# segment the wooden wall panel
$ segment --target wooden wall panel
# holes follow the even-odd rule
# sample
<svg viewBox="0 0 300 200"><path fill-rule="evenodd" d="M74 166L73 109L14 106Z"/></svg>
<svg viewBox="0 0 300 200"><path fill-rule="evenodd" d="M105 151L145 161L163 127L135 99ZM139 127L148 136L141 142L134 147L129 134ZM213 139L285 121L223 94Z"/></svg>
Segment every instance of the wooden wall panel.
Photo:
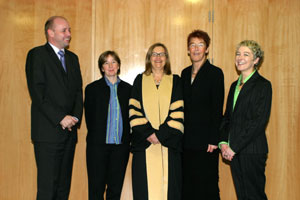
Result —
<svg viewBox="0 0 300 200"><path fill-rule="evenodd" d="M1 24L0 37L2 41L0 52L0 111L1 115L0 144L0 199L6 200L25 199L34 199L36 191L36 170L33 149L30 138L30 99L27 89L25 75L25 60L28 50L35 46L45 44L43 29L44 24L47 18L52 15L63 15L68 19L72 28L72 41L69 48L79 56L83 78L84 87L101 76L97 67L97 60L101 52L110 49L118 51L122 62L121 77L132 84L136 75L144 70L145 55L150 45L156 42L162 42L168 47L171 59L172 69L174 73L180 74L182 69L190 64L186 48L186 38L188 33L195 29L199 28L207 31L213 39L210 54L215 64L223 69L225 76L226 96L230 85L237 77L234 67L234 57L235 45L243 39L253 39L258 41L265 51L265 60L260 72L273 83L273 101L271 117L267 131L267 135L269 140L270 152L266 170L267 180L266 190L270 199L278 200L287 199L296 200L300 195L299 186L300 175L297 167L300 163L298 153L300 140L299 136L300 86L300 57L300 32L299 28L300 20L300 2L296 0L221 0L168 0L164 1L154 0L88 0L12 0L8 1L0 1L0 16ZM86 129L84 120L79 133L78 143L76 150L70 200L87 199L87 179L85 161L85 145ZM231 200L235 198L229 166L220 161L220 182L221 196L223 200ZM131 166L129 161L122 199L127 200L132 199L130 170ZM209 13L214 7L214 23L209 22Z"/></svg>
<svg viewBox="0 0 300 200"><path fill-rule="evenodd" d="M79 55L84 82L91 76L91 23L92 5L90 1L72 0L11 0L0 2L0 10L1 28L0 35L2 42L0 53L0 100L1 126L0 133L1 137L0 144L0 200L14 200L18 199L27 200L35 198L36 190L36 169L33 148L30 136L30 105L31 101L28 93L25 75L25 61L28 50L36 46L45 44L44 27L45 22L51 15L60 15L64 16L68 19L72 29L72 40L70 49ZM85 164L85 125L84 122L80 131L73 171L74 175L71 195L69 199L86 199L87 195L87 186Z"/></svg>
<svg viewBox="0 0 300 200"><path fill-rule="evenodd" d="M267 134L269 145L269 154L267 162L266 173L267 178L266 191L269 199L279 200L284 199L295 199L299 198L300 194L299 188L300 180L299 172L296 166L300 164L300 160L296 153L300 150L299 145L300 141L299 137L300 109L300 84L299 80L300 70L300 51L300 33L299 29L300 21L300 2L296 0L286 1L276 0L272 1L264 0L245 0L241 1L224 0L220 1L215 1L214 8L215 17L214 30L214 58L215 64L222 67L225 74L226 94L227 96L230 85L238 76L235 70L234 62L235 46L241 41L245 39L252 39L258 41L265 52L265 59L259 72L272 82L273 92L273 98L271 116L267 130ZM222 199L227 200L236 199L229 166L221 161L220 168L220 187Z"/></svg>
<svg viewBox="0 0 300 200"><path fill-rule="evenodd" d="M269 4L269 16L267 24L268 30L265 34L267 43L266 48L268 55L266 62L269 69L267 72L273 82L273 103L271 120L269 126L270 151L269 160L267 167L267 176L268 180L267 191L270 195L270 199L274 198L283 199L298 199L300 195L299 184L300 186L300 176L299 171L300 159L299 155L300 131L300 66L300 32L299 28L300 22L300 1L285 1L276 0Z"/></svg>
<svg viewBox="0 0 300 200"><path fill-rule="evenodd" d="M95 61L103 51L111 49L117 51L122 61L121 72L121 77L132 83L136 75L144 70L145 56L148 49L154 42L163 42L167 47L170 54L172 69L174 73L181 73L181 69L189 64L189 60L187 56L186 38L188 33L195 29L200 28L210 31L210 26L208 22L208 12L211 6L209 0L199 1L200 0L188 1L176 0L156 1L146 0L142 1L138 0L123 0L125 1L114 0L108 1L104 0L96 1L96 18ZM95 79L99 78L99 71L95 63Z"/></svg>

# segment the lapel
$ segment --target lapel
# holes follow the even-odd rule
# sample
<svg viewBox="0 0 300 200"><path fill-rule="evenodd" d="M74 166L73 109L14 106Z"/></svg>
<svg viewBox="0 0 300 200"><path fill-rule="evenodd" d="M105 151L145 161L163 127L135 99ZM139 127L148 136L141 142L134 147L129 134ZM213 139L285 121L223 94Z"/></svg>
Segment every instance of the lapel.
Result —
<svg viewBox="0 0 300 200"><path fill-rule="evenodd" d="M228 108L228 110L230 114L231 115L232 115L234 111L233 108L234 95L237 82L236 80L235 82L233 82L230 88L227 100L226 112Z"/></svg>
<svg viewBox="0 0 300 200"><path fill-rule="evenodd" d="M192 69L192 65L188 67L187 67L185 80L186 82L186 86L187 84L190 88L192 84L191 83L191 77Z"/></svg>
<svg viewBox="0 0 300 200"><path fill-rule="evenodd" d="M122 104L123 106L122 101L123 103L123 98L120 97L123 97L127 94L123 94L123 92L126 92L123 88L122 80L120 80L120 84L119 82L117 90L118 99L121 107Z"/></svg>
<svg viewBox="0 0 300 200"><path fill-rule="evenodd" d="M196 75L196 76L192 84L192 88L195 89L193 88L197 89L198 88L194 88L198 85L198 82L202 80L206 80L206 78L205 78L208 71L209 65L210 64L208 60L206 60L204 64L201 67Z"/></svg>
<svg viewBox="0 0 300 200"><path fill-rule="evenodd" d="M243 86L239 94L235 107L233 112L234 112L238 109L240 102L247 98L247 97L250 93L253 87L255 86L256 82L256 81L260 75L259 75L257 71L252 75L252 76Z"/></svg>
<svg viewBox="0 0 300 200"><path fill-rule="evenodd" d="M69 81L72 75L73 71L73 69L71 59L69 51L65 49L65 61L67 70L67 74L63 69L64 74L65 72L68 78ZM62 68L62 63L61 66Z"/></svg>
<svg viewBox="0 0 300 200"><path fill-rule="evenodd" d="M67 75L63 68L63 67L58 57L52 47L47 43L46 43L45 47L47 50L48 54L50 58L54 64L55 65L51 65L52 69L58 80L59 81L60 81L63 88L66 89L66 81ZM66 62L67 70L69 70L68 67L67 60ZM66 61L66 58L65 59Z"/></svg>
<svg viewBox="0 0 300 200"><path fill-rule="evenodd" d="M204 64L201 67L196 75L194 80L192 84L191 81L191 77L192 69L192 65L186 68L183 79L184 79L184 96L188 98L184 98L186 106L191 105L192 99L193 98L189 98L194 94L199 93L199 87L201 87L201 83L203 80L207 80L206 76L210 66L210 64L208 60L206 60Z"/></svg>
<svg viewBox="0 0 300 200"><path fill-rule="evenodd" d="M106 103L104 104L108 104L109 103L110 95L110 89L106 82L104 77L103 77L99 79L98 86L97 96L103 100L100 100Z"/></svg>
<svg viewBox="0 0 300 200"><path fill-rule="evenodd" d="M185 95L184 96L186 106L189 103L186 103L191 101L192 88L191 80L191 76L192 66L188 66L190 67L187 67L182 75L183 82L184 86L183 91Z"/></svg>
<svg viewBox="0 0 300 200"><path fill-rule="evenodd" d="M54 63L55 63L56 67L58 70L59 71L64 72L65 74L65 72L61 63L58 57L52 47L51 47L47 42L45 46L49 54L49 55ZM67 61L66 64L67 66ZM66 57L66 55L64 56ZM66 60L66 58L64 59Z"/></svg>

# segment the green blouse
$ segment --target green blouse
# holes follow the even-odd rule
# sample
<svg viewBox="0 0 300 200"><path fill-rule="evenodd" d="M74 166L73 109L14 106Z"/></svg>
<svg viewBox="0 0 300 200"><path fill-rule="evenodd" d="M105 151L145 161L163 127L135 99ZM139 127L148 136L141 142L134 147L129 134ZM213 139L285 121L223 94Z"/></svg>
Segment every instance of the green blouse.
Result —
<svg viewBox="0 0 300 200"><path fill-rule="evenodd" d="M240 87L242 80L243 76L242 78L242 73L239 77L235 90L234 97L233 105L233 109L234 109L236 102L238 98L238 96L240 92L241 88ZM244 83L243 81L242 85L246 83L252 76L256 71L255 69L249 76L245 78Z"/></svg>

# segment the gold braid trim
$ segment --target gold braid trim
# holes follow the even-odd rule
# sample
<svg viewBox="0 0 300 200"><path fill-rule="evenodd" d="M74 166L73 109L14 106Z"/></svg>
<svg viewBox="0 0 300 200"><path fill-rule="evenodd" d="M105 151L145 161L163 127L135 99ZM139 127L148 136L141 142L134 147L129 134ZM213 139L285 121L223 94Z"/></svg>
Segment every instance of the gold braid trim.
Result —
<svg viewBox="0 0 300 200"><path fill-rule="evenodd" d="M170 105L170 110L174 110L178 108L183 107L184 103L183 104L183 100L178 100L174 102Z"/></svg>
<svg viewBox="0 0 300 200"><path fill-rule="evenodd" d="M171 120L167 122L168 126L178 130L182 132L183 134L184 130L184 127L182 123L174 120Z"/></svg>

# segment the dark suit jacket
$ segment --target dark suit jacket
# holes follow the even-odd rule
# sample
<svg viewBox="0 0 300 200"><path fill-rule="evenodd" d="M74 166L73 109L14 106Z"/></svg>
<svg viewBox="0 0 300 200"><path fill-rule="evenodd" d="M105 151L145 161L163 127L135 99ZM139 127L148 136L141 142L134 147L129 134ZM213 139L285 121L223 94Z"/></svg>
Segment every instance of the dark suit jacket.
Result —
<svg viewBox="0 0 300 200"><path fill-rule="evenodd" d="M91 83L86 87L85 92L85 99L84 103L86 123L88 131L87 138L87 143L101 144L105 144L106 140L107 121L108 109L110 97L110 89L106 82L104 78L98 80ZM121 80L121 81L118 85L117 91L119 103L120 105L123 123L123 127L122 144L129 144L130 140L130 135L129 112L129 102L131 91L132 86L129 84Z"/></svg>
<svg viewBox="0 0 300 200"><path fill-rule="evenodd" d="M61 127L60 122L66 115L71 115L78 118L80 123L83 111L82 88L82 80L78 58L75 54L65 49L65 60L67 69L67 73L65 72L59 59L52 47L47 42L45 45L33 48L28 52L26 63L26 75L29 92L32 100L31 111L31 137L34 142L64 142L68 137L72 137L77 141L77 126L73 127L71 132L66 129L64 131Z"/></svg>
<svg viewBox="0 0 300 200"><path fill-rule="evenodd" d="M235 153L246 154L250 154L267 153L268 151L267 139L266 138L265 129L269 119L271 107L272 91L271 83L256 72L255 72L251 78L245 83L239 94L234 110L233 109L233 101L235 89L237 82L232 83L228 96L226 109L224 118L223 119L221 127L221 141L227 141L229 140L230 146Z"/></svg>
<svg viewBox="0 0 300 200"><path fill-rule="evenodd" d="M184 101L184 125L185 129L184 134L184 148L187 149L206 150L209 144L217 145L219 138L219 127L222 119L224 96L224 76L222 70L215 66L210 64L208 60L207 60L200 69L191 85L191 74L192 66L185 68L182 72L181 76L183 85Z"/></svg>

